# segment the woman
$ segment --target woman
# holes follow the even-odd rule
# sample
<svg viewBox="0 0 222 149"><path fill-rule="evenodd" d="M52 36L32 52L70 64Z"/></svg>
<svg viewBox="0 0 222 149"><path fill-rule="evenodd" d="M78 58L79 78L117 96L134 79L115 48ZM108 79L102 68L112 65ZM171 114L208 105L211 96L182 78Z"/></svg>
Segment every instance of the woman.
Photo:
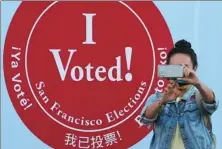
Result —
<svg viewBox="0 0 222 149"><path fill-rule="evenodd" d="M210 116L216 110L218 106L218 102L216 102L215 97L213 91L203 84L200 80L196 74L196 70L198 65L197 58L196 54L192 48L190 43L184 40L181 40L176 43L174 48L168 53L167 64L173 65L177 64L183 65L184 74L184 78L179 78L175 81L170 80L168 84L163 93L156 93L150 96L147 101L141 113L141 123L146 124L144 125L154 124L154 133L150 147L150 149L213 149L214 145L211 132L211 124L208 129L203 118L203 112Z"/></svg>

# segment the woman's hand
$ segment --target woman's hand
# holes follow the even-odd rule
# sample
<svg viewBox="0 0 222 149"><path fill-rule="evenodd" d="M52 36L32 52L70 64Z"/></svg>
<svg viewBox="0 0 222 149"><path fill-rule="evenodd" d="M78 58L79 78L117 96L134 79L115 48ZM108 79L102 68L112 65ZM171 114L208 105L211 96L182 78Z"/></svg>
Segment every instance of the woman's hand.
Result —
<svg viewBox="0 0 222 149"><path fill-rule="evenodd" d="M178 84L174 81L170 81L170 82L164 90L162 99L164 103L166 103L174 100L179 96L181 92L178 88Z"/></svg>
<svg viewBox="0 0 222 149"><path fill-rule="evenodd" d="M183 65L184 77L182 78L178 78L178 80L181 80L186 81L186 82L191 84L195 86L199 85L199 81L200 82L197 76L195 71L192 69L188 67L183 64L181 65Z"/></svg>

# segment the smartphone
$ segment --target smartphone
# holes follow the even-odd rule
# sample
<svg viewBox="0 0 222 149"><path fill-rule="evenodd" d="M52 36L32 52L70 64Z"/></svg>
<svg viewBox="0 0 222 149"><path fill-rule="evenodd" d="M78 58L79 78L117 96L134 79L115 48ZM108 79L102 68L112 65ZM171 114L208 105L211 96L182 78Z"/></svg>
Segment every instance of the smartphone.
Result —
<svg viewBox="0 0 222 149"><path fill-rule="evenodd" d="M181 65L158 65L158 77L161 78L168 78L172 79L181 78L184 76L183 70L183 66Z"/></svg>

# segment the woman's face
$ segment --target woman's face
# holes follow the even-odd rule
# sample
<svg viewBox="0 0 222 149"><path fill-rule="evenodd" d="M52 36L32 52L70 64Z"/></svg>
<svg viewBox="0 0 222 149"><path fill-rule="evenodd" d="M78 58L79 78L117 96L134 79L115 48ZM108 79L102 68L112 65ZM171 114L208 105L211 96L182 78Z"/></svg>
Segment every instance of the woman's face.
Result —
<svg viewBox="0 0 222 149"><path fill-rule="evenodd" d="M169 64L174 65L184 64L186 66L192 69L193 69L193 64L191 59L189 55L181 53L177 53L173 55L170 59Z"/></svg>

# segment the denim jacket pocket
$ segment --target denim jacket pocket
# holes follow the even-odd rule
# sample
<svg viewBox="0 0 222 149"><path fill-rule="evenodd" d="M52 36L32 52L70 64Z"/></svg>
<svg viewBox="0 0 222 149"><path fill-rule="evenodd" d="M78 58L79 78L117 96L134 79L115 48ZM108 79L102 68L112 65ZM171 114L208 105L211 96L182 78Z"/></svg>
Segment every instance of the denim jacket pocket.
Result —
<svg viewBox="0 0 222 149"><path fill-rule="evenodd" d="M185 105L184 114L187 115L188 118L192 121L196 121L200 119L200 114L198 104L197 106L196 102L191 102L193 103L188 103Z"/></svg>
<svg viewBox="0 0 222 149"><path fill-rule="evenodd" d="M159 122L159 123L164 124L167 122L172 115L172 112L171 112L169 107L167 106L165 107L164 107L160 113Z"/></svg>

